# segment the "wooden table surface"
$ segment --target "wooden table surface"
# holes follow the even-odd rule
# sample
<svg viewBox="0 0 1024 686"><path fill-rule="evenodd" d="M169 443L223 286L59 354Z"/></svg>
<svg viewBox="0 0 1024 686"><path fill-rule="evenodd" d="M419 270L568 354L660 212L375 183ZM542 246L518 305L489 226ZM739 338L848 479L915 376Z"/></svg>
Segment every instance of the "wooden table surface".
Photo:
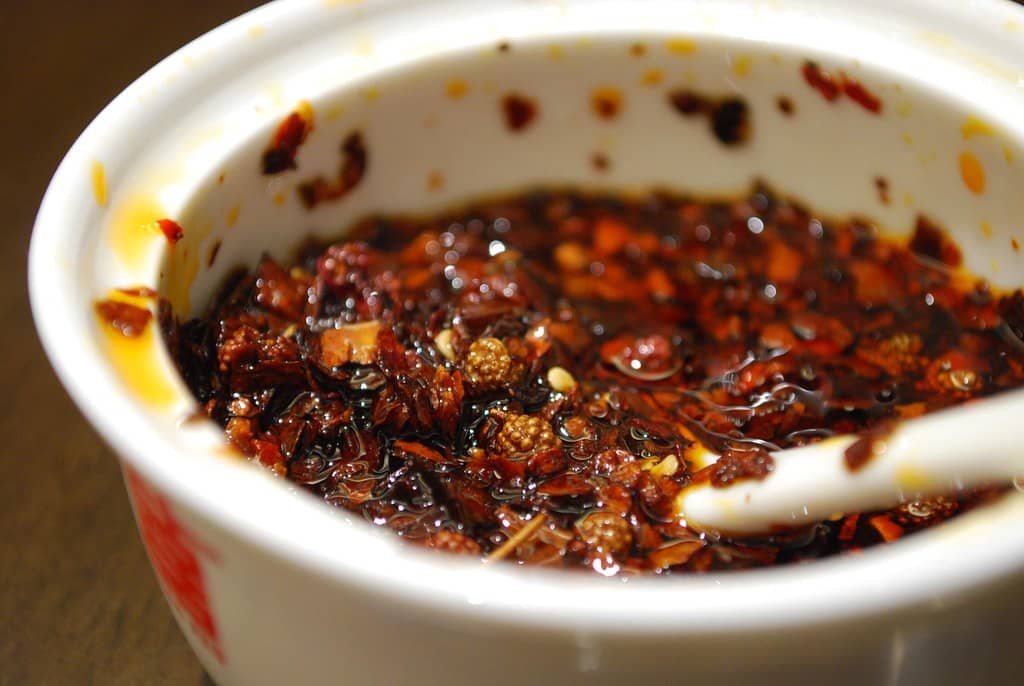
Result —
<svg viewBox="0 0 1024 686"><path fill-rule="evenodd" d="M136 531L115 458L68 399L41 351L31 320L27 298L25 264L32 222L49 177L76 136L108 101L155 62L189 40L260 3L253 0L0 0L0 138L0 204L5 218L0 226L11 243L0 254L0 329L0 426L0 532L0 684L210 684L182 637L157 586Z"/></svg>

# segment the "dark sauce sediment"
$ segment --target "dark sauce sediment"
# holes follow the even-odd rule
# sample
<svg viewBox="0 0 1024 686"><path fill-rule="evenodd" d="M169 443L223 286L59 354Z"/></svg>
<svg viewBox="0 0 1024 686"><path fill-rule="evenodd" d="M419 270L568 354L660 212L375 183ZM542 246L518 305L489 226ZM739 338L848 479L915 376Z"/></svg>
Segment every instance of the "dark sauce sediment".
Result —
<svg viewBox="0 0 1024 686"><path fill-rule="evenodd" d="M996 295L950 268L956 246L923 217L910 244L925 250L922 257L856 218L823 223L798 205L760 188L742 200L713 203L657 192L636 199L569 192L534 192L426 218L374 218L358 224L343 243L307 247L291 268L265 257L255 270L232 278L205 317L178 324L164 314L169 345L189 387L239 450L282 477L411 541L442 550L615 573L692 572L783 564L868 547L932 525L1000 494L998 488L910 503L890 511L847 516L762 538L732 539L691 531L672 509L677 493L695 479L718 487L771 473L770 452L848 432L879 434L894 422L1024 384L1024 294ZM697 443L724 456L718 465L702 470L692 462ZM851 468L871 458L867 450L851 455Z"/></svg>

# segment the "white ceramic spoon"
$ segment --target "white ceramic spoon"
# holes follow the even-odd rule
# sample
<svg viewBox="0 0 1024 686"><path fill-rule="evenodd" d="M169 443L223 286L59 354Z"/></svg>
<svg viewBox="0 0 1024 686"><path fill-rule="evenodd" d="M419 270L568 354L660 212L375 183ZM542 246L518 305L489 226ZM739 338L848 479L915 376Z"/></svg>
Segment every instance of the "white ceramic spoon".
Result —
<svg viewBox="0 0 1024 686"><path fill-rule="evenodd" d="M774 453L775 470L762 480L742 480L721 489L703 483L683 490L676 499L676 512L695 528L739 535L766 533L781 527L800 526L844 513L885 509L916 499L951 493L982 484L1005 483L1024 475L1024 420L1018 404L995 399L980 401L905 422L886 435L871 441L871 455L861 468L850 470L844 452L858 437L844 436Z"/></svg>

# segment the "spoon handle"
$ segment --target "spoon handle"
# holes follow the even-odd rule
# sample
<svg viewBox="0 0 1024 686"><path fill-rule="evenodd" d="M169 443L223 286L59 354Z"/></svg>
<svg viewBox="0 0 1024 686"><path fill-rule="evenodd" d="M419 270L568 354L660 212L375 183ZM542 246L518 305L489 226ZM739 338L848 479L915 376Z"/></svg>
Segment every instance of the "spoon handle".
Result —
<svg viewBox="0 0 1024 686"><path fill-rule="evenodd" d="M886 509L917 499L950 493L985 484L1004 483L1024 474L1024 417L1019 404L1008 397L979 401L899 424L892 432L872 439L866 463L853 470L848 464L845 453L858 437L844 436L774 453L775 470L762 480L745 480L720 489L703 483L683 490L676 499L676 511L692 527L739 535L766 533L785 527L800 526L845 513Z"/></svg>

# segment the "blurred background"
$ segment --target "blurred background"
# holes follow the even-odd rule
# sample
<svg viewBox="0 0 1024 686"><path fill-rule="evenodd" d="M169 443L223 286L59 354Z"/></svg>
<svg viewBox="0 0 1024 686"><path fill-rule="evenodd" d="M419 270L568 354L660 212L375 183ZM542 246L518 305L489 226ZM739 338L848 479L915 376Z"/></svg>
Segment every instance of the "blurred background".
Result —
<svg viewBox="0 0 1024 686"><path fill-rule="evenodd" d="M0 531L0 684L210 684L179 632L157 586L134 525L116 460L69 401L50 369L37 340L27 301L26 258L32 223L49 178L79 133L110 99L162 57L211 28L262 3L249 0L0 0L0 93L4 99L0 112L0 205L5 215L0 223L11 242L0 254L0 389Z"/></svg>

